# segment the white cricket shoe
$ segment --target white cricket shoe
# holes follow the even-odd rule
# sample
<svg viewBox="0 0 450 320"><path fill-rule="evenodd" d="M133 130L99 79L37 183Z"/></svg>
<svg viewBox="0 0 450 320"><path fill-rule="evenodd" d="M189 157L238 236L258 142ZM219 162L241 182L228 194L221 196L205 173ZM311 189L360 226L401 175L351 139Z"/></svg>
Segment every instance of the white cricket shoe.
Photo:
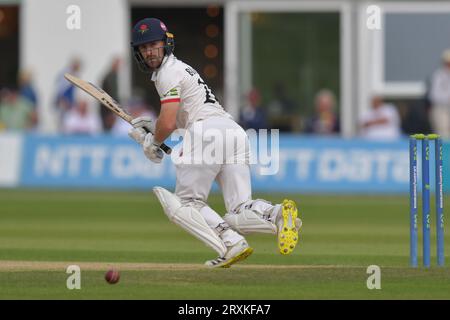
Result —
<svg viewBox="0 0 450 320"><path fill-rule="evenodd" d="M276 218L276 222L278 233L278 246L280 253L286 255L292 253L296 246L298 242L299 238L299 231L302 225L302 222L300 218L298 218L298 213L296 205L294 201L285 199L281 205L280 210Z"/></svg>
<svg viewBox="0 0 450 320"><path fill-rule="evenodd" d="M247 258L253 252L253 248L250 247L245 239L242 239L234 245L229 247L227 251L223 257L219 257L215 259L206 261L205 264L207 267L214 268L229 268L233 264L241 261Z"/></svg>

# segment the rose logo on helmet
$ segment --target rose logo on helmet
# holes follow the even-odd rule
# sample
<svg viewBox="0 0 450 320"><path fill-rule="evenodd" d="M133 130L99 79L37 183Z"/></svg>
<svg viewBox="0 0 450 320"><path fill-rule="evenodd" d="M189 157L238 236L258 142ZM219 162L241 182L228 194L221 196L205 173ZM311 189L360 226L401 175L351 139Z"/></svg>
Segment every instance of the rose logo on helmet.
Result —
<svg viewBox="0 0 450 320"><path fill-rule="evenodd" d="M142 24L140 27L139 33L140 32L142 34L149 30L149 28L146 24Z"/></svg>

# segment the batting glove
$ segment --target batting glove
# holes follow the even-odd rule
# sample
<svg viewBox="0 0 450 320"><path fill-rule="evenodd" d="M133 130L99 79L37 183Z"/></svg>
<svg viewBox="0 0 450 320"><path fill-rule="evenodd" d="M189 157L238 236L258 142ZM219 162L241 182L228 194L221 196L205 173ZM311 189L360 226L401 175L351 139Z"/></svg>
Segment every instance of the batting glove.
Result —
<svg viewBox="0 0 450 320"><path fill-rule="evenodd" d="M143 143L148 132L154 133L155 126L152 120L149 116L144 116L133 119L131 122L132 127L133 125L133 129L129 130L128 135L134 140L141 145L143 145Z"/></svg>
<svg viewBox="0 0 450 320"><path fill-rule="evenodd" d="M147 135L146 131L142 128L138 128L138 129L133 128L128 131L129 138L130 137L134 140L141 145L143 145L145 138L146 134Z"/></svg>
<svg viewBox="0 0 450 320"><path fill-rule="evenodd" d="M163 158L164 154L160 147L160 144L156 143L153 138L153 135L149 132L145 137L143 144L144 155L145 154L147 158L156 163L161 163L161 162Z"/></svg>
<svg viewBox="0 0 450 320"><path fill-rule="evenodd" d="M138 117L134 119L131 121L131 125L136 129L142 128L148 132L154 133L155 131L155 125L151 117L147 116L141 116L143 117Z"/></svg>

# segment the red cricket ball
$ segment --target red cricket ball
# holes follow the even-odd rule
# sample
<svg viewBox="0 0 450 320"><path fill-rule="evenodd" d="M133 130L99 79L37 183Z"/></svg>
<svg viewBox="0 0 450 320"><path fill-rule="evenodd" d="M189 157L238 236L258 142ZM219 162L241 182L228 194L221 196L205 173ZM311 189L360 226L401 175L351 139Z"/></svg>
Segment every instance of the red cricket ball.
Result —
<svg viewBox="0 0 450 320"><path fill-rule="evenodd" d="M108 271L107 271L105 275L105 280L110 284L114 284L118 282L120 278L120 274L119 271L112 269Z"/></svg>

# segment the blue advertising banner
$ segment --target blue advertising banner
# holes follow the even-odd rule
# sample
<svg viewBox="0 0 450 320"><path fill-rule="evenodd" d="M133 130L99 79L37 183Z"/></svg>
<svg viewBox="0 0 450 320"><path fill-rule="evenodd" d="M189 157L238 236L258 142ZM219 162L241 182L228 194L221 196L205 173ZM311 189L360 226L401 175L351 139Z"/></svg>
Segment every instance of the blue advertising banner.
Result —
<svg viewBox="0 0 450 320"><path fill-rule="evenodd" d="M309 192L360 193L377 193L408 192L409 170L408 145L406 141L401 141L389 143L373 142L362 140L346 140L338 138L330 138L283 136L280 140L280 153L279 170L277 174L272 176L254 175L253 184L255 189Z"/></svg>
<svg viewBox="0 0 450 320"><path fill-rule="evenodd" d="M373 142L356 139L324 138L301 136L279 135L279 150L273 148L267 152L261 147L253 149L254 158L258 163L251 166L252 172L252 187L254 191L272 191L318 193L322 192L341 193L407 193L409 189L408 139L392 142ZM140 147L128 137L101 136L97 137L78 136L56 137L29 135L23 139L20 185L32 187L129 188L149 189L155 186L162 186L173 190L175 186L175 166L167 155L161 164L155 164L146 159ZM447 156L449 149L449 144L444 144L444 189L449 190L446 185L449 175ZM434 171L434 157L432 151L430 166Z"/></svg>
<svg viewBox="0 0 450 320"><path fill-rule="evenodd" d="M21 182L22 186L77 187L127 188L149 188L155 185L167 187L173 186L175 182L175 170L168 156L161 164L154 164L145 157L140 146L129 138L123 137L99 136L100 137L77 136L57 137L27 136L24 143Z"/></svg>

